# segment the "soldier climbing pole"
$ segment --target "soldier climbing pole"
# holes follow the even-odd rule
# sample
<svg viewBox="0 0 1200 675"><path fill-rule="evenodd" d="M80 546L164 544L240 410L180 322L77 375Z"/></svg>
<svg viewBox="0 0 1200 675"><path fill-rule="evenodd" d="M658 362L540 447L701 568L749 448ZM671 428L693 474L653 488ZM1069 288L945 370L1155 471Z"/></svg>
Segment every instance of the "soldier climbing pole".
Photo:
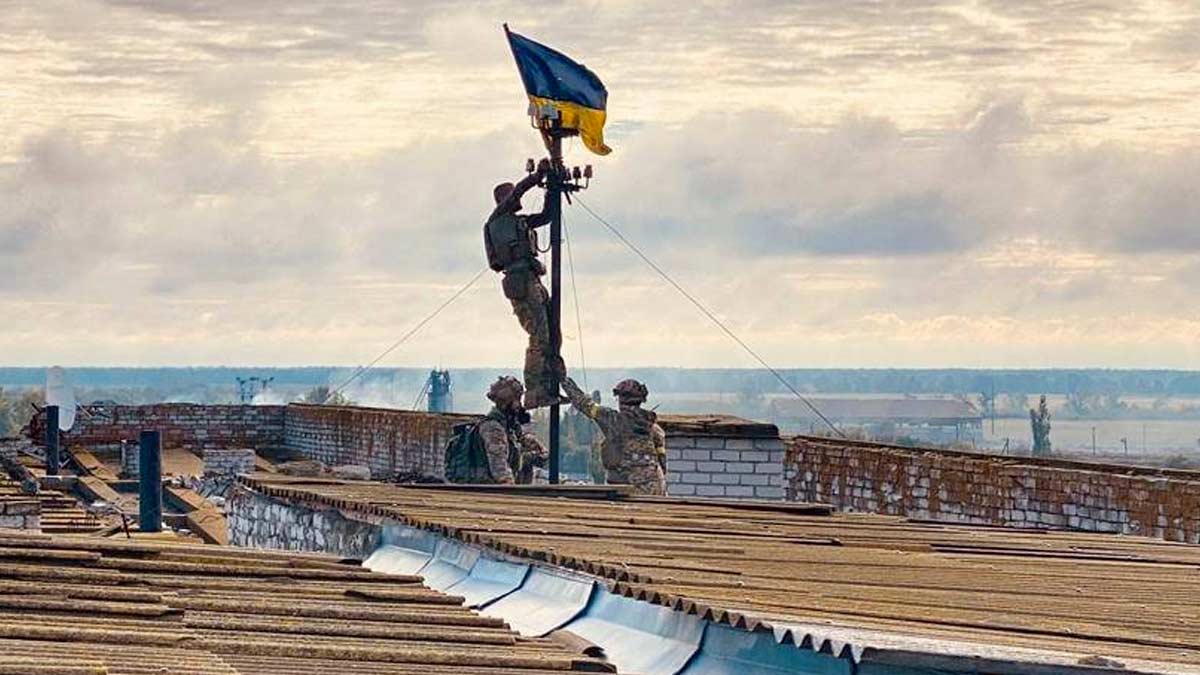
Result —
<svg viewBox="0 0 1200 675"><path fill-rule="evenodd" d="M565 194L570 201L570 194L587 188L593 174L591 165L569 169L564 164L562 154L562 139L578 134L576 130L563 127L557 111L552 108L531 108L531 117L542 133L550 158L550 169L545 178L546 206L550 219L551 288L548 315L550 325L551 345L549 360L552 364L560 364L562 340L561 322L562 224L562 199ZM552 485L560 482L560 437L560 403L556 401L550 405L549 430L549 478ZM555 366L550 373L551 390L559 393L562 373Z"/></svg>
<svg viewBox="0 0 1200 675"><path fill-rule="evenodd" d="M545 177L546 209L550 218L551 287L547 316L550 326L550 390L556 394L550 406L549 435L550 452L549 465L550 483L558 483L560 479L560 424L561 344L562 199L588 186L592 174L591 165L582 170L577 166L569 170L562 160L562 141L564 137L579 136L586 147L594 153L604 155L611 151L603 142L603 128L606 116L607 91L597 76L585 67L557 51L510 31L505 24L504 30L529 99L529 111L533 125L540 132L549 154L550 168ZM526 167L532 172L535 168L531 160Z"/></svg>

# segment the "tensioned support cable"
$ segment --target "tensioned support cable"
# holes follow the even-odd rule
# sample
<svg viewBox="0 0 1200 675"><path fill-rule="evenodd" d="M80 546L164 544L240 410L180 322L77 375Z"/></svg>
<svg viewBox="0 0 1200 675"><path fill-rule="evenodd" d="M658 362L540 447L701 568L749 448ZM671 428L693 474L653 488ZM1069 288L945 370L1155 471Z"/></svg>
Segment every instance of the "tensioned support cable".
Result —
<svg viewBox="0 0 1200 675"><path fill-rule="evenodd" d="M577 337L579 344L580 363L583 379L584 389L590 391L588 380L583 339L583 334L580 308L570 238L566 226L566 222L563 218L563 233L566 246L568 263L577 327Z"/></svg>
<svg viewBox="0 0 1200 675"><path fill-rule="evenodd" d="M430 387L431 379L427 377L411 408L412 410L416 411L428 392Z"/></svg>
<svg viewBox="0 0 1200 675"><path fill-rule="evenodd" d="M592 210L583 200L576 196L575 201L590 215L605 227L648 266L673 287L713 323L777 379L781 384L801 401L838 436L846 438L845 434L838 428L806 397L802 394L743 340L734 333L713 313L619 231L616 227Z"/></svg>
<svg viewBox="0 0 1200 675"><path fill-rule="evenodd" d="M380 361L410 338L468 290L486 273L489 269L485 266L451 296L370 362L364 366L360 366L350 377L334 390L333 394L339 393L356 379L374 366Z"/></svg>

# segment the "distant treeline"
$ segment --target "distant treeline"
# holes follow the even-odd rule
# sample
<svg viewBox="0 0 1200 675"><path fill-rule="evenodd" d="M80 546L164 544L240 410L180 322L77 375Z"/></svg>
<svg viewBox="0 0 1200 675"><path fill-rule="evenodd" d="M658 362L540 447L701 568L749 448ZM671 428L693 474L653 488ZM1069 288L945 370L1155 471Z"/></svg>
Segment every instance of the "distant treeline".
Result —
<svg viewBox="0 0 1200 675"><path fill-rule="evenodd" d="M787 369L779 372L800 391L816 393L838 393L979 394L984 392L1039 394L1108 394L1158 396L1200 396L1200 372L1167 370L1043 369L1021 370L926 369ZM157 368L68 368L75 386L100 388L141 387L164 391L183 391L197 387L232 387L238 377L273 377L276 387L291 389L341 383L355 368L342 367L255 368L251 367ZM606 389L619 380L630 376L645 381L652 391L667 393L699 392L760 394L781 393L787 391L769 372L759 369L605 368L589 370L588 378L593 387ZM421 368L379 368L371 370L362 380L374 383L387 383L407 389L422 382L429 370ZM486 368L450 369L458 391L482 390L500 373L518 374L519 368L505 369ZM0 386L42 386L45 380L44 368L0 367Z"/></svg>

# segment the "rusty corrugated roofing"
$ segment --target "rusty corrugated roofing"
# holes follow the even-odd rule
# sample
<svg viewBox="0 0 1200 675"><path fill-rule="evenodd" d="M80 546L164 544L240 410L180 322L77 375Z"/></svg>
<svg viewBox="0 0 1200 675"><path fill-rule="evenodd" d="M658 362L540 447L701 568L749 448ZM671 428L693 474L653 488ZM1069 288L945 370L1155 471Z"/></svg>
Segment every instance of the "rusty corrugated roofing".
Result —
<svg viewBox="0 0 1200 675"><path fill-rule="evenodd" d="M11 480L0 479L0 502L36 502L40 513L41 532L62 534L75 533L94 533L105 529L106 524L101 520L81 507L75 499L56 490L40 489L36 495L23 494L19 483Z"/></svg>
<svg viewBox="0 0 1200 675"><path fill-rule="evenodd" d="M353 563L322 555L266 552L223 547L117 541L98 538L0 535L0 672L57 673L95 673L284 674L350 672L373 675L464 673L546 673L602 666L596 662L575 656L551 641L519 638L498 619L481 616L462 607L461 600L423 587L418 578L370 573Z"/></svg>
<svg viewBox="0 0 1200 675"><path fill-rule="evenodd" d="M371 483L311 480L258 474L242 479L247 486L274 497L300 503L334 505L346 512L389 518L513 556L578 570L606 579L613 591L740 627L824 624L908 637L1050 651L1167 664L1200 664L1200 599L1193 593L1200 578L1200 547L1129 537L916 523L893 517L854 514L814 515L763 505L759 510L663 499L589 500L435 490Z"/></svg>

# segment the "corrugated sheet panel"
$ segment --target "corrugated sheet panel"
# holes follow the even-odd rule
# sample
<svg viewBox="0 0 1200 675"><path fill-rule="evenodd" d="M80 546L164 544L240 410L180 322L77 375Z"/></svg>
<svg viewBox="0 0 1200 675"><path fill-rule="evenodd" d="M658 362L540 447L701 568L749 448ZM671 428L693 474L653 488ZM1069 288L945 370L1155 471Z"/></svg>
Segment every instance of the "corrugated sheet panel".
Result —
<svg viewBox="0 0 1200 675"><path fill-rule="evenodd" d="M607 658L618 667L619 672L638 673L646 675L673 675L681 670L698 650L705 622L696 617L673 611L665 607L637 601L603 591L594 593L583 615L566 625L564 629L604 648Z"/></svg>
<svg viewBox="0 0 1200 675"><path fill-rule="evenodd" d="M763 630L751 632L711 623L707 626L699 651L682 671L682 675L782 675L786 673L801 675L854 675L854 664L846 659L780 644L771 632Z"/></svg>
<svg viewBox="0 0 1200 675"><path fill-rule="evenodd" d="M519 638L500 620L479 615L463 607L460 599L423 587L416 576L376 574L334 557L141 540L131 541L89 537L56 537L0 534L0 672L83 674L181 673L200 675L306 675L310 673L354 673L362 675L518 674L607 669L612 666L575 654L551 640Z"/></svg>
<svg viewBox="0 0 1200 675"><path fill-rule="evenodd" d="M584 611L596 585L594 581L552 572L536 566L530 571L522 585L515 591L484 607L482 613L487 616L503 618L520 634L530 636L544 636L570 622Z"/></svg>
<svg viewBox="0 0 1200 675"><path fill-rule="evenodd" d="M518 589L529 573L530 569L528 565L505 562L479 557L466 578L447 588L446 592L463 597L467 606L477 608L488 604Z"/></svg>

